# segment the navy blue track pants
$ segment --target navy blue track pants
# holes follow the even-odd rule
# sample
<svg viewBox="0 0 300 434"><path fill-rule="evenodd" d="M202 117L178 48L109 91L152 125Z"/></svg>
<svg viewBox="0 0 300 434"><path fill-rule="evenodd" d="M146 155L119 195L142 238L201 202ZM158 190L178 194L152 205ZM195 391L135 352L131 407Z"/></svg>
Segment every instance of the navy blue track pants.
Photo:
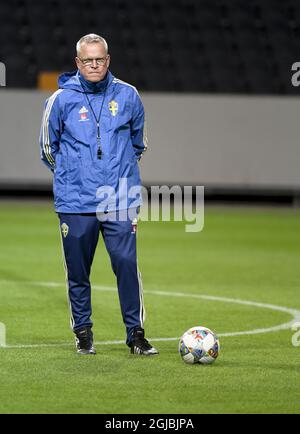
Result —
<svg viewBox="0 0 300 434"><path fill-rule="evenodd" d="M134 225L129 217L124 221L114 221L110 219L100 222L95 214L67 214L59 213L60 224L67 281L71 313L71 326L74 331L86 326L91 327L93 324L91 320L92 309L91 304L91 296L90 273L95 251L98 241L100 231L104 240L106 248L109 254L113 271L116 276L120 303L123 320L127 330L127 345L131 340L133 330L137 325L142 327L145 315L142 289L141 276L137 266L136 241L136 233Z"/></svg>

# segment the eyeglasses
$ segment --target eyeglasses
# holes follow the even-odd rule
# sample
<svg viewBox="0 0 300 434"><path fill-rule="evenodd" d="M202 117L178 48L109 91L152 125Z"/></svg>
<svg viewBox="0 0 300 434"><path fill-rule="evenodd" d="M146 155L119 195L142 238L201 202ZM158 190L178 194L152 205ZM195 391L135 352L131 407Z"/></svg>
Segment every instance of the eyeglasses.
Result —
<svg viewBox="0 0 300 434"><path fill-rule="evenodd" d="M98 58L90 59L92 58L83 59L79 58L79 60L84 64L82 65L88 66L92 65L95 60L96 62L96 64L101 66L105 65L106 61L107 61L107 57L103 57L105 58Z"/></svg>

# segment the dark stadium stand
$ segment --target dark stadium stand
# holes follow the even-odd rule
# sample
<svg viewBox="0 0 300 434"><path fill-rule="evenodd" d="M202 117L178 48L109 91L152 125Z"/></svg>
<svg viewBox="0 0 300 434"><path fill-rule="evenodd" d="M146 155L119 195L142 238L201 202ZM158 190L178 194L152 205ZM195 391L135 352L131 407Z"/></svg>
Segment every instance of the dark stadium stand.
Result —
<svg viewBox="0 0 300 434"><path fill-rule="evenodd" d="M253 0L249 2L242 0L220 0L213 2L205 0L103 0L11 0L0 4L0 60L7 65L7 87L36 87L39 71L62 71L74 69L75 44L80 37L89 32L99 33L107 39L112 57L111 68L114 74L129 82L133 82L139 89L147 91L239 93L254 94L289 94L299 92L291 84L291 65L300 59L300 0Z"/></svg>

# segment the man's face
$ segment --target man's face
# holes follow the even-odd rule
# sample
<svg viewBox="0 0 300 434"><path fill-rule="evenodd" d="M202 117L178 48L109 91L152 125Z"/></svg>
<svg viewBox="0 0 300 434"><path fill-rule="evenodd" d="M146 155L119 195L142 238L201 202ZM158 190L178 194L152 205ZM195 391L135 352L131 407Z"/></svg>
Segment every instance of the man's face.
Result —
<svg viewBox="0 0 300 434"><path fill-rule="evenodd" d="M104 45L101 43L91 43L89 44L82 44L80 53L79 57L75 57L76 64L79 70L81 75L87 80L93 82L98 82L102 80L105 76L109 67L110 61L110 56L106 53Z"/></svg>

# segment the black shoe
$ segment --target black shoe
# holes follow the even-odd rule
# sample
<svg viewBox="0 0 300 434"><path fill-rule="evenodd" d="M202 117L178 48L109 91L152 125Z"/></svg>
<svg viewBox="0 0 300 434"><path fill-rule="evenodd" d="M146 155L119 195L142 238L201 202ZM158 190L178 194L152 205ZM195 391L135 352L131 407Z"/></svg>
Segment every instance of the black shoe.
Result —
<svg viewBox="0 0 300 434"><path fill-rule="evenodd" d="M145 339L144 334L144 329L140 327L136 327L133 332L132 339L132 340L129 345L131 349L131 353L134 354L145 355L147 356L159 354L157 350Z"/></svg>
<svg viewBox="0 0 300 434"><path fill-rule="evenodd" d="M93 334L91 328L87 327L74 331L76 336L75 339L77 351L77 353L84 355L86 355L90 354L94 355L96 354L96 350L93 346Z"/></svg>

